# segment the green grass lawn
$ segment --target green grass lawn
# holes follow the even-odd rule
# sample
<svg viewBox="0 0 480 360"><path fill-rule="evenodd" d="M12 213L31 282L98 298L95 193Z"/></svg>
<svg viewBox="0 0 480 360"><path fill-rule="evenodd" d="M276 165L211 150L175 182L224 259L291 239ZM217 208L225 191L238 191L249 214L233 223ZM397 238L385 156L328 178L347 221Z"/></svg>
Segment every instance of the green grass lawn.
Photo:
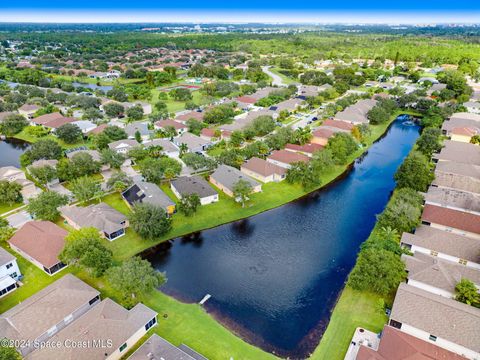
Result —
<svg viewBox="0 0 480 360"><path fill-rule="evenodd" d="M91 143L90 140L86 140L86 139L80 141L73 144L68 144L66 143L62 140L51 134L48 135L43 137L35 137L28 134L27 134L25 130L22 130L22 131L14 136L14 138L15 138L26 141L30 143L34 143L40 140L45 139L51 139L57 142L61 147L65 149L69 149L78 147L83 146L90 147Z"/></svg>
<svg viewBox="0 0 480 360"><path fill-rule="evenodd" d="M362 292L354 290L346 286L342 293L336 306L332 314L328 327L322 338L321 342L312 355L310 359L319 360L343 360L354 332L357 327L362 327L374 332L380 332L387 320L387 317L378 305L378 303L381 297L372 293Z"/></svg>
<svg viewBox="0 0 480 360"><path fill-rule="evenodd" d="M0 203L0 216L5 213L13 210L23 205L23 203L15 203L12 205L7 204L3 203Z"/></svg>
<svg viewBox="0 0 480 360"><path fill-rule="evenodd" d="M276 67L272 67L268 69L275 74L282 78L283 83L287 84L288 85L295 83L299 83L299 81L283 74L279 71L280 69Z"/></svg>
<svg viewBox="0 0 480 360"><path fill-rule="evenodd" d="M163 100L159 100L158 97L162 89L158 88L151 91L152 94L150 102L153 106L156 102L162 101L166 103L169 112L176 112L180 111L185 110L185 103L187 102L182 101L178 101L171 99ZM193 91L192 92L193 99L192 100L195 104L200 105L206 105L210 103L210 99L202 94L199 90ZM169 84L169 87L176 85L174 84Z"/></svg>

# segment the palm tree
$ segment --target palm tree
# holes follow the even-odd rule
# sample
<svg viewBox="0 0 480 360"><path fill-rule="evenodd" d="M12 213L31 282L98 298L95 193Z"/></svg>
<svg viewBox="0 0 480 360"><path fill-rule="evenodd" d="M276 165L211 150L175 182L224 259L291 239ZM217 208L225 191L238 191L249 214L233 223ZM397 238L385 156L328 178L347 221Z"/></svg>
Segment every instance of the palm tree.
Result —
<svg viewBox="0 0 480 360"><path fill-rule="evenodd" d="M397 230L397 229L392 228L389 226L385 227L382 227L380 230L380 236L384 238L385 239L393 240L394 241L399 242L400 238L399 234Z"/></svg>
<svg viewBox="0 0 480 360"><path fill-rule="evenodd" d="M180 158L184 153L188 152L188 145L184 143L181 143L179 147L180 151L180 156L179 154Z"/></svg>

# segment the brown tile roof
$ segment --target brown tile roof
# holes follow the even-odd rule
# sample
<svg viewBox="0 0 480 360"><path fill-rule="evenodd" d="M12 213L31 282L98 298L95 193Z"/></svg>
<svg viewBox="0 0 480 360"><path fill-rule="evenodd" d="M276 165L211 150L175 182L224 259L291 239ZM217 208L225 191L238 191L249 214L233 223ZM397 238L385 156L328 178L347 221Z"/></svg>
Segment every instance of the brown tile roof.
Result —
<svg viewBox="0 0 480 360"><path fill-rule="evenodd" d="M31 121L38 125L43 125L51 121L63 118L63 116L61 113L57 112L54 113L46 114L32 119Z"/></svg>
<svg viewBox="0 0 480 360"><path fill-rule="evenodd" d="M265 177L270 176L274 174L282 175L286 173L286 169L266 161L266 160L257 157L253 157L243 164L241 167L261 175Z"/></svg>
<svg viewBox="0 0 480 360"><path fill-rule="evenodd" d="M202 120L203 122L204 112L202 112L192 111L185 114L180 115L176 116L175 120L182 122L186 122L188 120L193 119L201 122Z"/></svg>
<svg viewBox="0 0 480 360"><path fill-rule="evenodd" d="M308 156L290 151L284 150L277 150L273 152L272 153L268 158L269 159L284 163L286 164L290 164L296 162L307 162L311 159Z"/></svg>
<svg viewBox="0 0 480 360"><path fill-rule="evenodd" d="M258 99L248 96L242 96L237 98L234 100L240 103L250 104L254 104L257 100Z"/></svg>
<svg viewBox="0 0 480 360"><path fill-rule="evenodd" d="M451 131L452 134L459 135L469 136L471 137L478 134L480 132L479 128L467 127L456 127L458 128L453 128Z"/></svg>
<svg viewBox="0 0 480 360"><path fill-rule="evenodd" d="M63 117L61 118L55 119L47 122L43 124L46 128L47 127L55 129L65 124L73 122L78 121L78 119L72 118Z"/></svg>
<svg viewBox="0 0 480 360"><path fill-rule="evenodd" d="M40 107L34 104L24 104L18 109L21 111L35 111L39 109Z"/></svg>
<svg viewBox="0 0 480 360"><path fill-rule="evenodd" d="M209 138L215 137L215 129L207 128L205 128L201 130L201 135L202 135L206 137L211 137Z"/></svg>
<svg viewBox="0 0 480 360"><path fill-rule="evenodd" d="M187 128L187 126L177 121L175 121L170 119L167 119L163 120L156 121L154 125L159 128L174 127L176 130L185 129Z"/></svg>
<svg viewBox="0 0 480 360"><path fill-rule="evenodd" d="M286 150L288 150L296 152L301 152L305 153L312 154L323 149L324 148L323 146L319 144L308 143L303 145L291 144L287 144L285 147Z"/></svg>
<svg viewBox="0 0 480 360"><path fill-rule="evenodd" d="M467 213L462 211L450 209L428 204L425 204L421 220L431 223L439 224L453 228L470 232L480 234L480 216L471 213Z"/></svg>
<svg viewBox="0 0 480 360"><path fill-rule="evenodd" d="M333 137L336 132L342 131L341 129L332 127L320 126L320 127L313 131L313 137L318 138L328 139L332 137Z"/></svg>
<svg viewBox="0 0 480 360"><path fill-rule="evenodd" d="M390 318L403 324L407 324L421 330L433 335L480 353L480 310L474 307L455 300L440 296L404 283L401 283L397 291Z"/></svg>
<svg viewBox="0 0 480 360"><path fill-rule="evenodd" d="M415 229L415 234L405 233L402 234L401 242L404 244L415 245L427 249L432 250L476 263L480 263L480 240L459 235L424 225L420 225Z"/></svg>
<svg viewBox="0 0 480 360"><path fill-rule="evenodd" d="M420 339L389 326L385 326L383 330L378 350L376 351L365 346L360 346L356 359L357 360L431 360L464 360L465 358L459 355L439 347L432 343Z"/></svg>
<svg viewBox="0 0 480 360"><path fill-rule="evenodd" d="M327 119L321 124L324 126L328 126L338 128L344 130L351 131L354 127L354 125L346 122L344 121L335 120L331 119Z"/></svg>
<svg viewBox="0 0 480 360"><path fill-rule="evenodd" d="M100 125L93 129L87 132L87 134L99 134L103 132L109 125L107 124L100 124Z"/></svg>
<svg viewBox="0 0 480 360"><path fill-rule="evenodd" d="M52 222L46 221L30 221L23 225L13 236L8 242L13 245L46 267L49 268L60 262L58 256L64 246L65 242L64 238L69 233Z"/></svg>

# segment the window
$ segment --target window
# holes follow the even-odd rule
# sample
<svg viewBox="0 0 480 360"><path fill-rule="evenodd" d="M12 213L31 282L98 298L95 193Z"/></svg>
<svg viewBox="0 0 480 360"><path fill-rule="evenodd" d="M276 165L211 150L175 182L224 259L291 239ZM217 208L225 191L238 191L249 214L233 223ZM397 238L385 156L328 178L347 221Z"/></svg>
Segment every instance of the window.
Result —
<svg viewBox="0 0 480 360"><path fill-rule="evenodd" d="M430 335L429 337L429 341L430 340L435 342L437 339L437 337L433 335Z"/></svg>
<svg viewBox="0 0 480 360"><path fill-rule="evenodd" d="M121 345L119 349L120 353L121 352L127 347L127 343L125 343Z"/></svg>
<svg viewBox="0 0 480 360"><path fill-rule="evenodd" d="M429 226L430 224L430 222L424 221L420 222L424 225L425 225Z"/></svg>
<svg viewBox="0 0 480 360"><path fill-rule="evenodd" d="M438 252L437 251L433 251L433 249L430 253L430 255L434 256L438 256Z"/></svg>
<svg viewBox="0 0 480 360"><path fill-rule="evenodd" d="M145 330L147 331L153 326L156 324L156 319L155 317L149 321L145 326Z"/></svg>
<svg viewBox="0 0 480 360"><path fill-rule="evenodd" d="M11 277L15 279L16 277L17 279L17 275L18 276L16 272L12 272L14 273L10 274Z"/></svg>
<svg viewBox="0 0 480 360"><path fill-rule="evenodd" d="M99 296L98 294L97 296L89 301L89 305L91 305L98 301L100 297Z"/></svg>
<svg viewBox="0 0 480 360"><path fill-rule="evenodd" d="M6 269L8 269L12 267L13 265L14 264L10 263L6 265Z"/></svg>
<svg viewBox="0 0 480 360"><path fill-rule="evenodd" d="M468 261L464 259L459 259L459 263L462 265L467 265L467 263Z"/></svg>
<svg viewBox="0 0 480 360"><path fill-rule="evenodd" d="M402 325L402 323L400 322L394 321L396 320L391 319L390 322L390 326L395 327L393 328L401 329Z"/></svg>

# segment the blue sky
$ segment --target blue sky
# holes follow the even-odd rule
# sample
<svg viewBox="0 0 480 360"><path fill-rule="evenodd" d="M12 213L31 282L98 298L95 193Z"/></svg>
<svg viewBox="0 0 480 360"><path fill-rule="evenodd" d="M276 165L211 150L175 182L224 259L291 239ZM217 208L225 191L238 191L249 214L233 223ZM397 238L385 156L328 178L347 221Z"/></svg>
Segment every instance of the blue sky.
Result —
<svg viewBox="0 0 480 360"><path fill-rule="evenodd" d="M76 1L54 0L24 0L18 1L0 0L0 21L52 21L67 22L71 21L106 22L121 21L119 22L157 21L182 22L186 21L197 22L229 22L235 20L239 22L253 21L284 22L292 21L319 22L387 22L410 23L437 21L453 22L480 22L480 0L399 0L395 1L377 0L360 1L356 0L305 0L301 1L283 0L246 0L240 1L208 0L158 1L148 0L86 0Z"/></svg>

